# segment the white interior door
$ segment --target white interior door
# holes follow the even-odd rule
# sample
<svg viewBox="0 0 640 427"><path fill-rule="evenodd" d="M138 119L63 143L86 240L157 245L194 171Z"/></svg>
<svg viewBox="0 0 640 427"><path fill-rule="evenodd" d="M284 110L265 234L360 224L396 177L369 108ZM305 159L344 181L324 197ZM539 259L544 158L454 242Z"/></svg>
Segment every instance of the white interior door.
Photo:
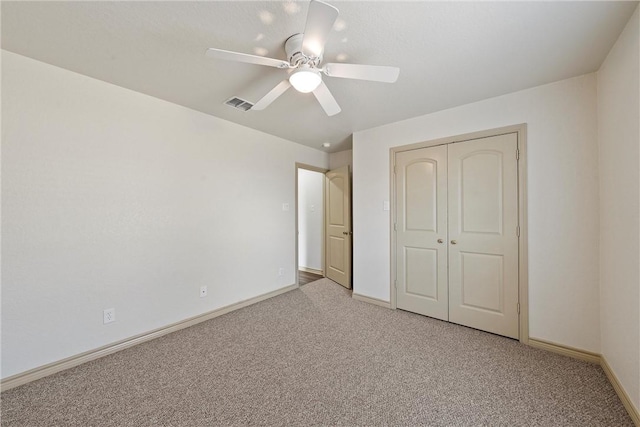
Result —
<svg viewBox="0 0 640 427"><path fill-rule="evenodd" d="M397 153L395 163L396 227L396 303L399 308L448 321L447 257L447 146L443 145Z"/></svg>
<svg viewBox="0 0 640 427"><path fill-rule="evenodd" d="M325 246L326 250L326 277L346 287L351 289L351 251L352 243L349 170L348 165L326 173L326 240Z"/></svg>
<svg viewBox="0 0 640 427"><path fill-rule="evenodd" d="M449 321L514 338L519 337L518 296L518 178L516 153L517 147L517 134L512 133L448 145L448 223L449 245Z"/></svg>

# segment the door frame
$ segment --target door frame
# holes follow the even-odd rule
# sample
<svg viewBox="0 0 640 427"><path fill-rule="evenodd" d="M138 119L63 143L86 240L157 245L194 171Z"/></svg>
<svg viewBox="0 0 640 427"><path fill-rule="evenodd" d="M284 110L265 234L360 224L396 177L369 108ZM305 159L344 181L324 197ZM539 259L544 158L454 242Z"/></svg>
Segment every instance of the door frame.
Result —
<svg viewBox="0 0 640 427"><path fill-rule="evenodd" d="M467 141L512 133L516 133L519 154L517 162L518 170L518 222L520 229L520 234L518 244L519 251L518 258L518 293L520 309L519 314L519 341L524 344L528 344L529 336L528 277L528 234L527 211L527 146L526 139L527 123L474 132L390 148L390 202L393 206L390 210L390 241L391 245L390 252L390 309L397 309L395 281L396 277L396 234L394 228L396 222L395 163L396 153L435 146Z"/></svg>
<svg viewBox="0 0 640 427"><path fill-rule="evenodd" d="M296 287L299 287L299 237L299 213L298 206L299 202L298 198L299 186L298 179L299 173L299 169L307 170L320 173L324 176L322 190L322 199L323 203L322 210L322 228L321 251L321 264L323 276L326 277L325 254L325 237L326 232L325 217L326 193L326 173L328 169L318 167L302 163L296 162L295 165L295 201L294 205L295 213L295 259L294 263L295 269L295 283Z"/></svg>

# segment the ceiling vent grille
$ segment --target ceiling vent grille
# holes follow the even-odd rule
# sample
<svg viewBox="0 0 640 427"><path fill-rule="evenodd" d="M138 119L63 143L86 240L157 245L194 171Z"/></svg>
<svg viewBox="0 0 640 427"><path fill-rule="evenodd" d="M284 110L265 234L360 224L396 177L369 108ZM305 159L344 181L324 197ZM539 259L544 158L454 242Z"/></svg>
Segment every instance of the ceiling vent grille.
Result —
<svg viewBox="0 0 640 427"><path fill-rule="evenodd" d="M242 111L247 111L249 110L255 105L243 99L237 97L233 97L225 101L225 105L227 105L233 107Z"/></svg>

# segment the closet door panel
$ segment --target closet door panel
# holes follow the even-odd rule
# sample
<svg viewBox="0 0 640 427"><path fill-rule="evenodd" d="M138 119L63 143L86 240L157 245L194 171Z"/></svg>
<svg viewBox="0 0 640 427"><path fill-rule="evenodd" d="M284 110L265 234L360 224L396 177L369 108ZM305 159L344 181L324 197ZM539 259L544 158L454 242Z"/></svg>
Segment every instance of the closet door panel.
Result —
<svg viewBox="0 0 640 427"><path fill-rule="evenodd" d="M517 145L517 133L448 144L448 173L449 321L517 339L519 332L518 301L518 176L516 155Z"/></svg>
<svg viewBox="0 0 640 427"><path fill-rule="evenodd" d="M447 269L446 235L447 231L446 189L447 171L447 146L436 146L427 148L397 153L395 169L396 177L395 200L396 218L396 288L397 308L403 309L444 320L448 320Z"/></svg>

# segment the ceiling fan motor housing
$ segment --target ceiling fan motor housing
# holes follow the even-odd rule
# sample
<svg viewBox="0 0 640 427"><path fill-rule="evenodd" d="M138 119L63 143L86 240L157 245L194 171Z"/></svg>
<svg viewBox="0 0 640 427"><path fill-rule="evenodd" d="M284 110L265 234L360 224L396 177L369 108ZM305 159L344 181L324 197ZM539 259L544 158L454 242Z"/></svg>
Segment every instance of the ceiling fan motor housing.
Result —
<svg viewBox="0 0 640 427"><path fill-rule="evenodd" d="M301 65L308 65L315 68L318 67L322 60L322 55L315 57L309 57L302 52L303 33L299 33L291 36L285 41L285 50L288 60L293 67L297 67Z"/></svg>

